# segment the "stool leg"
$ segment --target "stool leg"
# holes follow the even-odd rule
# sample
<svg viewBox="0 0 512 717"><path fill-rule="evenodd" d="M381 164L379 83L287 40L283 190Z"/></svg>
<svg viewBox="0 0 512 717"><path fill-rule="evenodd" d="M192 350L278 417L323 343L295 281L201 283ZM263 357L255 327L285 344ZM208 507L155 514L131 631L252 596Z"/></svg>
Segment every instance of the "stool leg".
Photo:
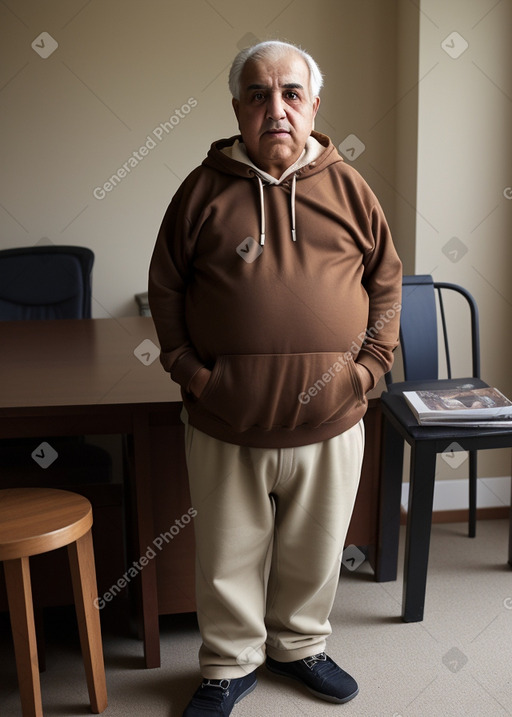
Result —
<svg viewBox="0 0 512 717"><path fill-rule="evenodd" d="M80 639L92 712L97 714L103 712L107 706L107 696L99 611L94 603L97 596L97 590L92 535L90 529L86 534L68 546L68 550Z"/></svg>
<svg viewBox="0 0 512 717"><path fill-rule="evenodd" d="M44 632L44 609L36 604L33 608L34 610L34 617L37 648L39 671L41 673L46 671L46 646Z"/></svg>
<svg viewBox="0 0 512 717"><path fill-rule="evenodd" d="M4 569L10 616L17 668L19 687L23 717L43 717L39 671L31 586L28 556L17 559L8 560L4 562Z"/></svg>

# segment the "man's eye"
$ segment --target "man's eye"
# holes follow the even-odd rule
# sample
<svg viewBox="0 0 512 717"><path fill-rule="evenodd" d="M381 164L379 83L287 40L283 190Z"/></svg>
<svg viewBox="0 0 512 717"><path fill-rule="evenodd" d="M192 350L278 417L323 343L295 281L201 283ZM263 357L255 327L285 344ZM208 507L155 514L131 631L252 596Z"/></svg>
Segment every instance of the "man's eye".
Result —
<svg viewBox="0 0 512 717"><path fill-rule="evenodd" d="M299 97L297 93L293 91L288 91L286 95L287 99L294 100L298 99Z"/></svg>
<svg viewBox="0 0 512 717"><path fill-rule="evenodd" d="M253 99L257 101L260 101L264 99L264 94L259 92L253 95Z"/></svg>

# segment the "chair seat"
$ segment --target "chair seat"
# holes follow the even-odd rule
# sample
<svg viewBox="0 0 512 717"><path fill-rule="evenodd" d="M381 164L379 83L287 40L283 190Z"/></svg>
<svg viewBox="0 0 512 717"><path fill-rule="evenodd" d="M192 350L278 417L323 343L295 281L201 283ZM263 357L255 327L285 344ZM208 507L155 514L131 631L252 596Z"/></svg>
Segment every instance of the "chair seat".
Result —
<svg viewBox="0 0 512 717"><path fill-rule="evenodd" d="M1 561L39 554L53 550L69 544L81 537L91 528L93 519L91 504L85 497L68 491L44 488L16 488L0 490L0 557Z"/></svg>
<svg viewBox="0 0 512 717"><path fill-rule="evenodd" d="M394 420L394 427L407 442L411 443L417 441L426 441L444 443L456 442L463 450L471 450L476 448L476 443L485 449L486 438L509 435L511 430L503 427L484 427L444 426L440 425L432 426L419 424L402 393L405 390L410 391L452 389L460 385L470 383L476 388L484 388L489 386L483 380L475 378L463 378L461 379L441 379L430 381L409 381L391 384L381 397L382 408L385 414L390 420ZM442 453L443 449L437 446L432 449Z"/></svg>

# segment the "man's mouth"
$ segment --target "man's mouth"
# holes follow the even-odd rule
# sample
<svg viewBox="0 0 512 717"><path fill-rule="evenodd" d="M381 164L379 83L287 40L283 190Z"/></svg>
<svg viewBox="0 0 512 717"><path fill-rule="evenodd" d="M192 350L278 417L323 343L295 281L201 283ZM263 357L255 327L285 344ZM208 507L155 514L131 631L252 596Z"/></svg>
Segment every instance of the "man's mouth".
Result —
<svg viewBox="0 0 512 717"><path fill-rule="evenodd" d="M269 135L276 136L280 136L289 135L290 131L286 129L282 128L273 128L275 129L270 129L263 133Z"/></svg>

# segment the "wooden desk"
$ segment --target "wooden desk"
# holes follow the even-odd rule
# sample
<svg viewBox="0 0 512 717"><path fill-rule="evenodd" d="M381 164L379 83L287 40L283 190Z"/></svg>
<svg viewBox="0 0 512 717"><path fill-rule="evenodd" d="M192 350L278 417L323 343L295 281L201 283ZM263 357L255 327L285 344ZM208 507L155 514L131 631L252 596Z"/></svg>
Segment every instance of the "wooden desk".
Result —
<svg viewBox="0 0 512 717"><path fill-rule="evenodd" d="M127 434L133 436L135 498L133 508L136 520L137 534L136 538L139 555L144 555L154 539L151 496L150 420L153 415L176 408L180 400L179 389L162 370L157 351L149 344L140 344L148 340L157 346L157 340L152 320L143 316L123 319L0 322L0 438L94 434ZM155 667L160 664L156 578L156 563L151 559L140 573L142 625L146 666Z"/></svg>
<svg viewBox="0 0 512 717"><path fill-rule="evenodd" d="M150 548L155 554L140 571L141 599L141 624L146 667L160 666L158 614L195 610L194 585L193 530L190 523L178 533L169 530L190 507L182 441L184 431L179 418L181 406L179 387L171 381L158 361L157 339L151 317L126 318L70 321L0 322L0 438L94 434L125 434L132 437L134 485L135 489L131 508L135 518L137 556L145 556ZM381 421L379 401L373 398L366 416L366 448L361 482L346 545L370 546L370 561L379 556L377 519L380 478L379 470ZM161 551L153 542L165 533L173 536Z"/></svg>

